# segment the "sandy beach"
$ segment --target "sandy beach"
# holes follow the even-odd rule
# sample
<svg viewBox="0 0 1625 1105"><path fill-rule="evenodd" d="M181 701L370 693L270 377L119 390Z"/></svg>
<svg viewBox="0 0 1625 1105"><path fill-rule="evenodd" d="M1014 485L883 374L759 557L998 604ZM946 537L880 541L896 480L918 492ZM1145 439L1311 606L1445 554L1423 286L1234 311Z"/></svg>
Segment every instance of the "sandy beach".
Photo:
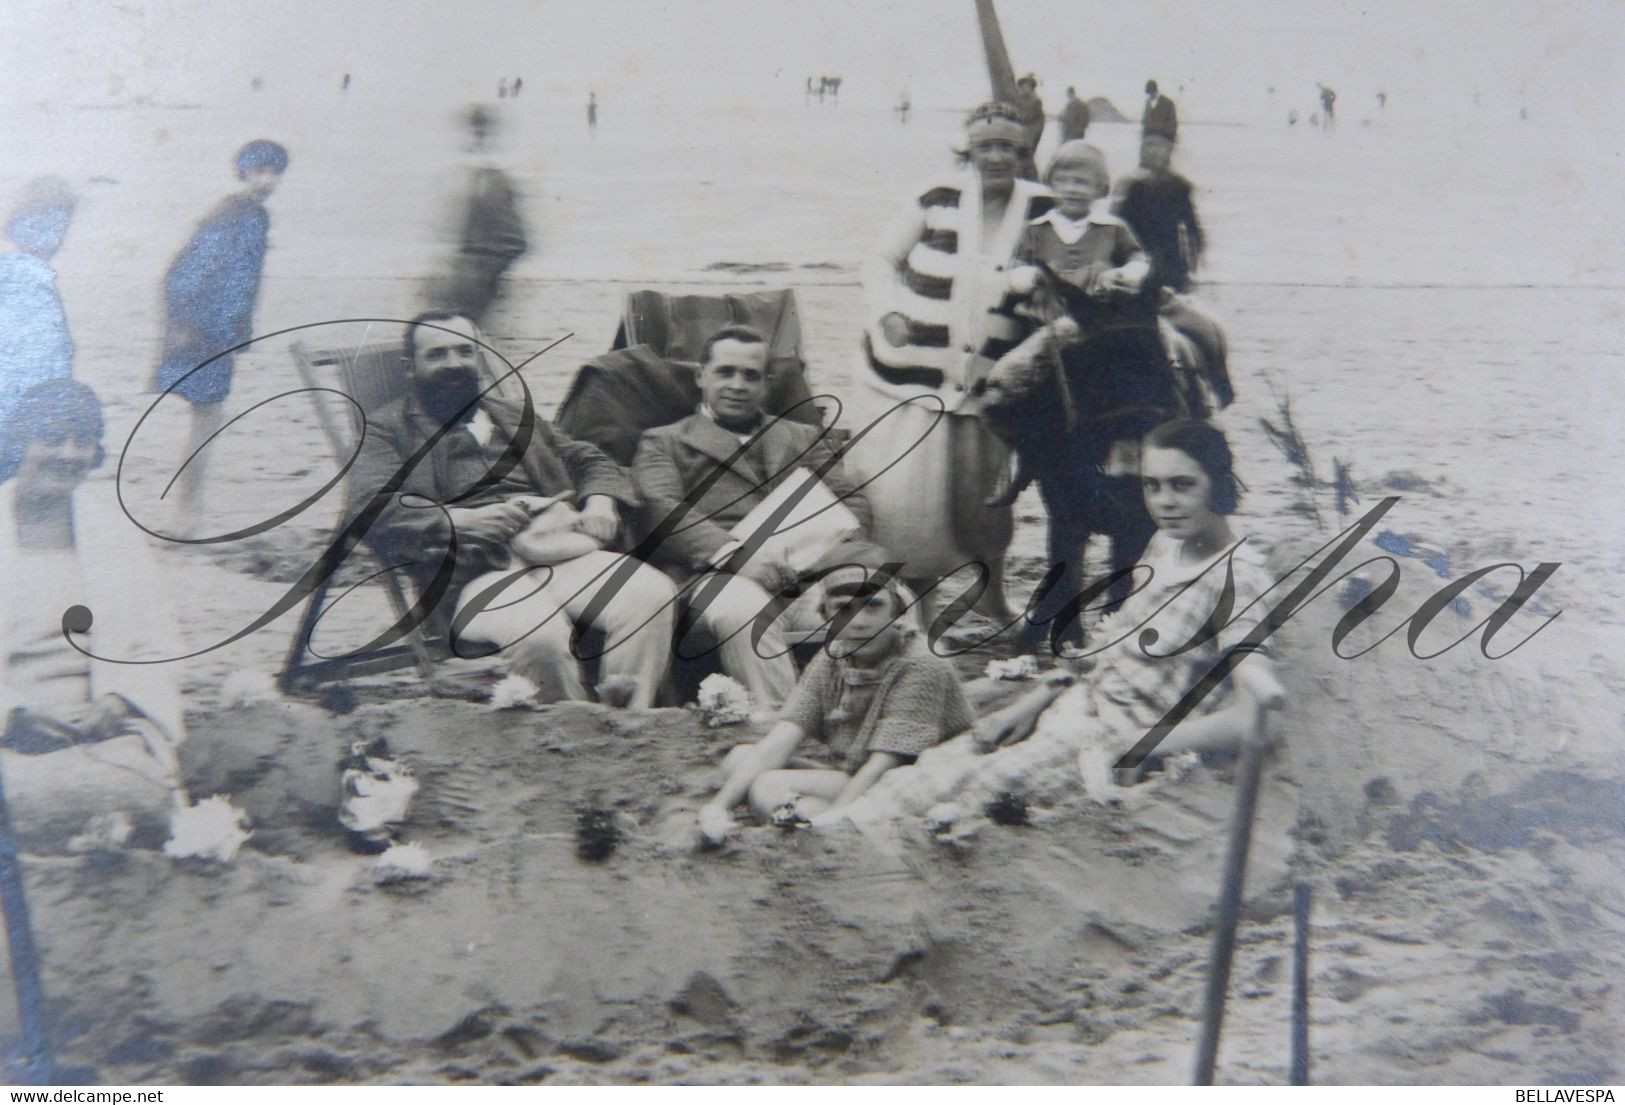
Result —
<svg viewBox="0 0 1625 1105"><path fill-rule="evenodd" d="M751 830L719 854L696 854L684 839L722 755L749 727L706 729L689 710L626 715L588 704L504 710L424 696L407 673L361 683L349 713L290 699L228 702L227 677L282 669L294 614L177 666L188 700L193 794L228 793L256 817L255 838L229 867L129 851L24 860L60 1063L97 1082L758 1083L1175 1083L1188 1079L1233 782L1225 765L1148 783L1109 808L1074 793L1019 828L991 824L950 845L917 824L819 834ZM1384 113L1351 109L1334 135L1284 124L1186 124L1178 153L1212 241L1201 294L1227 321L1238 400L1220 416L1247 487L1238 520L1292 566L1386 496L1400 497L1376 529L1427 555L1398 557L1399 593L1344 651L1373 643L1450 580L1498 563L1563 566L1497 637L1496 655L1562 613L1524 648L1490 661L1473 630L1518 583L1510 568L1481 581L1432 623L1417 652L1472 638L1435 660L1416 659L1401 633L1357 660L1332 655L1336 587L1283 629L1283 747L1268 769L1220 1065L1221 1082L1282 1084L1287 1078L1292 882L1315 888L1312 977L1314 1080L1328 1083L1615 1082L1625 1012L1625 766L1620 753L1625 525L1616 503L1625 240L1612 230L1623 183L1616 152L1541 118L1440 119L1398 102ZM65 176L83 196L56 270L78 352L74 372L106 398L127 510L159 534L174 521L158 498L183 420L145 393L158 353L161 274L198 219L231 185L230 153L248 137L276 137L294 156L277 196L256 329L268 337L239 361L231 411L246 413L212 465L211 518L221 534L252 525L308 497L337 471L286 348L395 339L404 319L448 246L435 233L456 172L456 103L372 100L360 86L346 98L267 93L196 105L27 103L7 115L0 196L42 171ZM513 361L566 338L524 373L541 412L551 415L580 364L609 347L628 291L795 290L813 390L843 395L864 311L856 274L874 236L912 185L950 166L959 115L923 107L905 127L885 108L772 100L737 109L609 102L590 140L577 105L537 96L512 102L500 155L522 188L534 246L512 271L491 335ZM222 642L268 609L318 556L339 508L338 491L276 528L232 542L161 545L166 588L190 650ZM404 836L433 857L429 878L381 885L334 828L338 760L350 738L383 734L423 783ZM359 589L322 623L323 651L351 649L388 624L382 595ZM1043 509L1032 492L1020 501L1011 568L1019 595L1042 573ZM1323 482L1310 488L1261 429L1288 403ZM577 857L574 825L587 807L614 810L623 840L603 863ZM1132 167L1139 128L1098 123L1091 134L1119 173ZM1361 501L1341 516L1329 484L1335 460L1350 468ZM0 1000L0 1041L18 1038L14 1007ZM1347 567L1393 549L1368 539ZM492 683L491 662L458 666Z"/></svg>

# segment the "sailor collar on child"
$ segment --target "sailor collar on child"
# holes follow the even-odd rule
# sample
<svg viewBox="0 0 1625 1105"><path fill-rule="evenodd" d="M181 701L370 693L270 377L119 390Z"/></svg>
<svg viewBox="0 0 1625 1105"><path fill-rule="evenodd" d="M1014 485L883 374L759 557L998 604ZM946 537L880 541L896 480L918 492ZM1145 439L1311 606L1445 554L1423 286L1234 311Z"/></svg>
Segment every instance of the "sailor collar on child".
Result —
<svg viewBox="0 0 1625 1105"><path fill-rule="evenodd" d="M1090 225L1110 225L1114 219L1098 200L1083 218L1076 220L1071 219L1060 212L1059 208L1052 208L1043 215L1033 219L1031 225L1049 224L1059 239L1066 245L1074 245L1084 236Z"/></svg>

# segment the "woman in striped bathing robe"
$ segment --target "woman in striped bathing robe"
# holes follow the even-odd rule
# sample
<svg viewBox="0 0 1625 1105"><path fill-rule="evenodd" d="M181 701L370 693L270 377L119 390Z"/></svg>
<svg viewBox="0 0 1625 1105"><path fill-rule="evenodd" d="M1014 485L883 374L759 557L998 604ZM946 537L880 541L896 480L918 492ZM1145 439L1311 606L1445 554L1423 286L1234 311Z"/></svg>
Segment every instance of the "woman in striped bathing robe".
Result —
<svg viewBox="0 0 1625 1105"><path fill-rule="evenodd" d="M1007 471L1008 449L983 426L979 413L984 381L993 361L1025 336L1027 323L1004 310L1012 257L1027 223L1054 205L1046 187L1016 177L1024 134L1013 106L991 103L975 110L967 123L968 166L918 191L887 229L864 271L868 321L854 376L856 385L847 425L858 436L848 454L854 468L872 481L865 489L874 508L874 539L906 563L905 578L932 581L971 561L992 567L996 584L1011 529L1010 507L987 505ZM985 596L984 606L1002 607L1002 593L995 589Z"/></svg>

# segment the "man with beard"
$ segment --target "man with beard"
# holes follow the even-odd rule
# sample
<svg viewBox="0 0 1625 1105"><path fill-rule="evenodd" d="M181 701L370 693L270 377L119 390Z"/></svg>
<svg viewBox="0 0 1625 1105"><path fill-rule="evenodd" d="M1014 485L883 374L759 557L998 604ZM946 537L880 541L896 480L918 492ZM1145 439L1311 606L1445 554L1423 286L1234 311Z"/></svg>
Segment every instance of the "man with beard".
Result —
<svg viewBox="0 0 1625 1105"><path fill-rule="evenodd" d="M572 629L584 625L604 633L601 697L640 709L650 706L668 667L675 589L663 573L617 552L625 510L637 503L627 473L592 445L572 439L535 414L534 408L487 391L480 334L472 321L450 311L419 314L405 330L406 395L371 417L349 484L351 517L376 510L364 534L388 567L406 567L445 617L444 597L457 596L450 637L454 653L467 654L468 641L504 650L511 670L537 683L543 700L588 699L571 645Z"/></svg>

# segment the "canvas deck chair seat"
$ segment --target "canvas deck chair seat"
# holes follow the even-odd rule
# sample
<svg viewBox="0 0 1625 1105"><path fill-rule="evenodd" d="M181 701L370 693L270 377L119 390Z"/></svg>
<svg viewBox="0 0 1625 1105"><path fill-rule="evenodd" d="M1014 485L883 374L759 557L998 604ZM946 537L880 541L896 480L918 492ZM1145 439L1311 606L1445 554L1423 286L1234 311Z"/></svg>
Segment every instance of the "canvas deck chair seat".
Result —
<svg viewBox="0 0 1625 1105"><path fill-rule="evenodd" d="M705 341L718 329L729 324L751 325L767 337L772 382L767 402L768 413L815 425L822 421L808 388L800 345L800 324L793 293L789 290L730 295L673 295L649 290L630 293L610 352L588 361L579 371L559 409L556 424L569 435L600 447L619 464L630 465L643 432L672 423L694 412L700 401L698 366Z"/></svg>
<svg viewBox="0 0 1625 1105"><path fill-rule="evenodd" d="M361 410L323 391L310 391L320 425L338 464L347 463L361 435L360 412L371 415L398 397L403 377L403 345L398 341L335 349L312 349L297 341L290 348L300 379L308 389L333 389L351 397ZM278 684L284 694L307 693L335 680L388 672L415 665L427 682L433 683L434 663L449 654L437 637L443 637L444 619L432 618L407 632L403 643L356 655L317 659L310 649L311 636L326 604L334 579L331 575L314 589L307 599ZM397 622L412 608L396 573L381 571L384 567L363 540L348 556L369 561L369 572L385 592Z"/></svg>

